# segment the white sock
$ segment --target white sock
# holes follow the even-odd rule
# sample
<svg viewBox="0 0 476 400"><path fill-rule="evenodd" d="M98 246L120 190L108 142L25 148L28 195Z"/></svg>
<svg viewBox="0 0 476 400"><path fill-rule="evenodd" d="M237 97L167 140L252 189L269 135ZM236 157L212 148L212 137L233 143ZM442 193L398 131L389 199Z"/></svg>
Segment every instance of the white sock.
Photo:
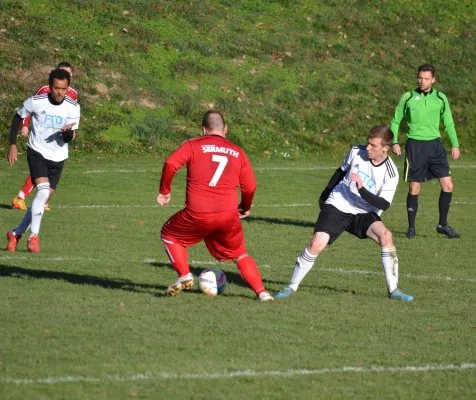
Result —
<svg viewBox="0 0 476 400"><path fill-rule="evenodd" d="M395 247L382 247L381 250L382 265L384 269L389 294L393 292L397 288L398 284L398 258L397 253Z"/></svg>
<svg viewBox="0 0 476 400"><path fill-rule="evenodd" d="M19 198L20 198L24 200L25 198L25 193L21 190L20 190L17 196Z"/></svg>
<svg viewBox="0 0 476 400"><path fill-rule="evenodd" d="M309 252L306 247L301 254L297 259L291 279L291 283L290 283L289 287L295 291L297 291L298 287L307 274L312 268L314 263L319 255L314 255Z"/></svg>
<svg viewBox="0 0 476 400"><path fill-rule="evenodd" d="M13 231L15 235L21 235L25 233L28 229L30 226L32 218L31 209L29 206L22 220L18 226Z"/></svg>
<svg viewBox="0 0 476 400"><path fill-rule="evenodd" d="M43 216L44 210L45 205L49 197L50 191L50 186L49 182L44 182L36 185L36 195L32 203L31 208L31 236L39 233L40 228L41 220Z"/></svg>

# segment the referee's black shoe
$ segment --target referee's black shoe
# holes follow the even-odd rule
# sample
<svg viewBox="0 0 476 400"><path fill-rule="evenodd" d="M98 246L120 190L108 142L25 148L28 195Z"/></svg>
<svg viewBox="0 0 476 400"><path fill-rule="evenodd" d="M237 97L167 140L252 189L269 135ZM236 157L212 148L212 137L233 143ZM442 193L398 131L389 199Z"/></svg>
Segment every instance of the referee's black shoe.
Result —
<svg viewBox="0 0 476 400"><path fill-rule="evenodd" d="M416 234L416 232L415 228L409 228L406 234L406 238L411 239L415 238Z"/></svg>
<svg viewBox="0 0 476 400"><path fill-rule="evenodd" d="M448 224L442 225L438 224L440 225L437 225L437 231L438 233L446 235L447 237L451 239L456 238L460 238L460 235L456 233L454 229L450 226Z"/></svg>

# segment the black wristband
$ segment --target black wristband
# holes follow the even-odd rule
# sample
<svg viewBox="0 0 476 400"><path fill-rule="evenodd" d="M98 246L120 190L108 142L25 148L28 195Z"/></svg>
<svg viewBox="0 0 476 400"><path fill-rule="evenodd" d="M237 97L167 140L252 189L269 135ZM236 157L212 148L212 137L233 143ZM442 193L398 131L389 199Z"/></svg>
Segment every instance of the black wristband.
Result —
<svg viewBox="0 0 476 400"><path fill-rule="evenodd" d="M68 131L63 131L62 134L63 141L66 143L68 143L73 140L74 135L74 131L72 130L66 130Z"/></svg>

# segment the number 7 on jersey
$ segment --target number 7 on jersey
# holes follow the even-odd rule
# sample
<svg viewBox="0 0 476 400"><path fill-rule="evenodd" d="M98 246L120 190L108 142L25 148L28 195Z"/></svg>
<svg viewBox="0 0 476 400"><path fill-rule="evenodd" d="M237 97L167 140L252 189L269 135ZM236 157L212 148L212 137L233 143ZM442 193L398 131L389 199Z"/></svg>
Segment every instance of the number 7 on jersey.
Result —
<svg viewBox="0 0 476 400"><path fill-rule="evenodd" d="M216 154L212 155L212 161L214 162L218 162L219 164L209 184L210 187L215 187L217 184L223 172L228 161L228 160L227 156L215 155Z"/></svg>

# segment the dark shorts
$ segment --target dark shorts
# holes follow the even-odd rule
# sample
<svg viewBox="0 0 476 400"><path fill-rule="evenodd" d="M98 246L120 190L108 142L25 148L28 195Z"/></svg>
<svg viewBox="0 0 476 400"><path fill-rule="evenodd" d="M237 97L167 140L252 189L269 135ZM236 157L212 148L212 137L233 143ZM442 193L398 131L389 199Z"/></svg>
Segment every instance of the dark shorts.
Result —
<svg viewBox="0 0 476 400"><path fill-rule="evenodd" d="M163 226L161 232L161 236L164 242L169 241L180 244L185 247L193 246L203 240L208 250L213 257L220 261L225 261L234 259L246 253L244 238L241 221L237 210L228 211L217 213L195 213L187 209L183 209L172 216Z"/></svg>
<svg viewBox="0 0 476 400"><path fill-rule="evenodd" d="M31 178L34 184L35 179L44 177L48 178L51 189L56 189L59 182L64 165L64 161L58 162L53 161L45 159L40 153L28 147L27 150L27 156L28 162Z"/></svg>
<svg viewBox="0 0 476 400"><path fill-rule="evenodd" d="M330 235L330 239L328 244L331 244L345 231L361 239L366 239L368 229L374 222L381 221L381 219L376 213L372 212L361 214L353 214L345 213L339 210L332 205L325 204L322 209L319 215L315 226L314 233L319 232L324 232Z"/></svg>
<svg viewBox="0 0 476 400"><path fill-rule="evenodd" d="M428 141L409 139L406 144L406 157L404 167L404 180L407 182L424 182L436 178L443 178L451 175L446 151L440 139L436 139Z"/></svg>

